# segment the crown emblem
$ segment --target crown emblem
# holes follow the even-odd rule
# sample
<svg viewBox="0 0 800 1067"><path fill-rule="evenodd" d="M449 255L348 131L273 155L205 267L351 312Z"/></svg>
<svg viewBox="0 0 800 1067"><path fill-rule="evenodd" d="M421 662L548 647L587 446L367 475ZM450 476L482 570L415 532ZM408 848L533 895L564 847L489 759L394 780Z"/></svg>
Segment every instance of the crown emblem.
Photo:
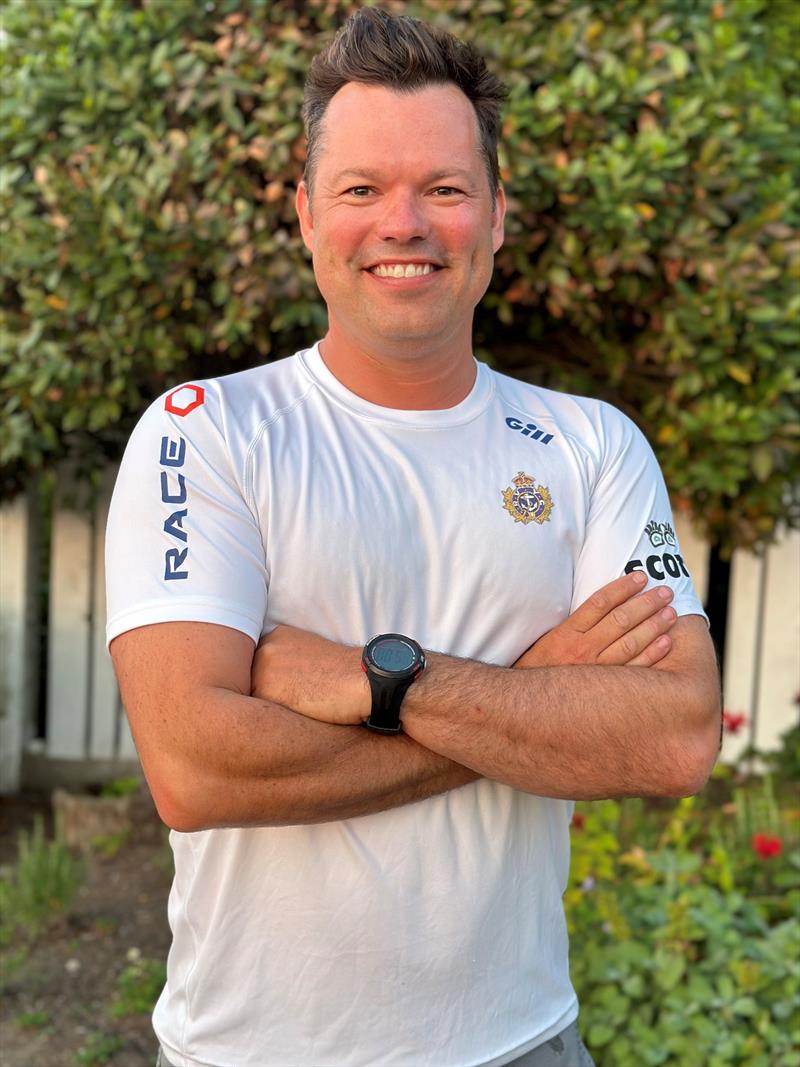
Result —
<svg viewBox="0 0 800 1067"><path fill-rule="evenodd" d="M537 485L534 478L520 471L512 481L512 485L502 491L503 507L513 517L515 522L542 524L549 520L554 504L548 488L542 485Z"/></svg>

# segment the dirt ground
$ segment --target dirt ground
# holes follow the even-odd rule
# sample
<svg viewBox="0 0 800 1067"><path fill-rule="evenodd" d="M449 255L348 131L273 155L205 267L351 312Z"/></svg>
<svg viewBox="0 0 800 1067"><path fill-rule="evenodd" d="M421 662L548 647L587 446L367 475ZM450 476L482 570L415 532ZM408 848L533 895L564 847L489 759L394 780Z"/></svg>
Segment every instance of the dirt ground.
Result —
<svg viewBox="0 0 800 1067"><path fill-rule="evenodd" d="M166 913L167 898L172 875L172 860L164 826L159 822L148 796L139 799L133 829L127 842L108 858L94 853L85 856L85 879L67 915L31 946L19 940L0 951L0 1067L154 1067L157 1047L147 1011L116 1018L110 1012L120 975L137 959L165 961L170 939ZM53 829L49 798L39 793L0 799L0 870L16 861L18 830L31 827L35 813L43 813L49 833Z"/></svg>

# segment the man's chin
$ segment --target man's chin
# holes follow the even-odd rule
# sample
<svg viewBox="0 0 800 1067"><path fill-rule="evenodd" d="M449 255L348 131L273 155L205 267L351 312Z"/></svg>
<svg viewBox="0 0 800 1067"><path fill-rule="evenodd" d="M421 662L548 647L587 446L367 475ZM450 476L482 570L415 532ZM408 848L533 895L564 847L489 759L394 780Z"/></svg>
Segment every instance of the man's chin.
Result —
<svg viewBox="0 0 800 1067"><path fill-rule="evenodd" d="M401 347L433 343L446 332L443 328L445 324L442 320L421 319L416 321L407 317L403 321L388 322L385 318L378 322L373 324L370 331L381 344L395 344Z"/></svg>

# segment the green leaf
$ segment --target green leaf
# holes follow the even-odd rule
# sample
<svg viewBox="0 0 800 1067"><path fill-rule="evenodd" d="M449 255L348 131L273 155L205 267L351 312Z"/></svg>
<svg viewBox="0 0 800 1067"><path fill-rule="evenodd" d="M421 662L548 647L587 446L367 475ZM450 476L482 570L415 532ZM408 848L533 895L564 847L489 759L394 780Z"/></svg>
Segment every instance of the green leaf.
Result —
<svg viewBox="0 0 800 1067"><path fill-rule="evenodd" d="M739 364L730 362L726 364L727 374L733 379L741 384L749 385L752 381L752 376L749 369Z"/></svg>
<svg viewBox="0 0 800 1067"><path fill-rule="evenodd" d="M769 477L772 472L774 464L772 450L769 446L763 445L755 448L752 453L751 464L754 473L760 482L765 482Z"/></svg>
<svg viewBox="0 0 800 1067"><path fill-rule="evenodd" d="M684 975L686 968L686 959L682 956L670 955L663 952L656 953L654 977L656 985L663 990L669 990L674 988Z"/></svg>
<svg viewBox="0 0 800 1067"><path fill-rule="evenodd" d="M747 317L750 321L758 323L771 323L777 321L783 317L778 307L771 306L757 305L747 309Z"/></svg>
<svg viewBox="0 0 800 1067"><path fill-rule="evenodd" d="M589 1047L596 1048L602 1048L611 1042L616 1032L613 1028L603 1023L595 1023L590 1026L587 1034Z"/></svg>
<svg viewBox="0 0 800 1067"><path fill-rule="evenodd" d="M731 1005L730 1010L735 1014L746 1016L753 1016L758 1010L758 1005L756 1001L753 997L738 997Z"/></svg>
<svg viewBox="0 0 800 1067"><path fill-rule="evenodd" d="M639 974L634 974L622 983L622 989L627 995L635 999L639 999L643 997L646 989L643 977Z"/></svg>
<svg viewBox="0 0 800 1067"><path fill-rule="evenodd" d="M676 78L683 79L686 75L690 66L690 60L689 56L684 50L676 46L670 48L668 52L668 61L671 69Z"/></svg>

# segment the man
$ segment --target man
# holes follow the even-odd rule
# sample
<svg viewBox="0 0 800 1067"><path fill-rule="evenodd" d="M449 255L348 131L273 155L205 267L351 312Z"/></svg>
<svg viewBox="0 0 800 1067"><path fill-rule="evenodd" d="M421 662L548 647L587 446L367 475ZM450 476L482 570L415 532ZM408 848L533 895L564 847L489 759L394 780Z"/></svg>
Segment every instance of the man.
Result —
<svg viewBox="0 0 800 1067"><path fill-rule="evenodd" d="M715 665L702 613L675 541L665 489L651 451L631 423L605 404L551 393L494 374L472 358L471 323L503 238L505 195L497 180L497 112L503 89L473 50L414 20L362 8L311 67L304 108L310 151L296 209L330 319L323 341L287 360L215 381L183 385L152 406L131 438L113 500L108 537L109 641L142 763L175 853L168 982L153 1015L163 1063L178 1067L546 1065L591 1063L578 1038L562 905L573 799L625 795L684 795L702 787L718 750L719 710ZM665 583L643 593L646 566Z"/></svg>

